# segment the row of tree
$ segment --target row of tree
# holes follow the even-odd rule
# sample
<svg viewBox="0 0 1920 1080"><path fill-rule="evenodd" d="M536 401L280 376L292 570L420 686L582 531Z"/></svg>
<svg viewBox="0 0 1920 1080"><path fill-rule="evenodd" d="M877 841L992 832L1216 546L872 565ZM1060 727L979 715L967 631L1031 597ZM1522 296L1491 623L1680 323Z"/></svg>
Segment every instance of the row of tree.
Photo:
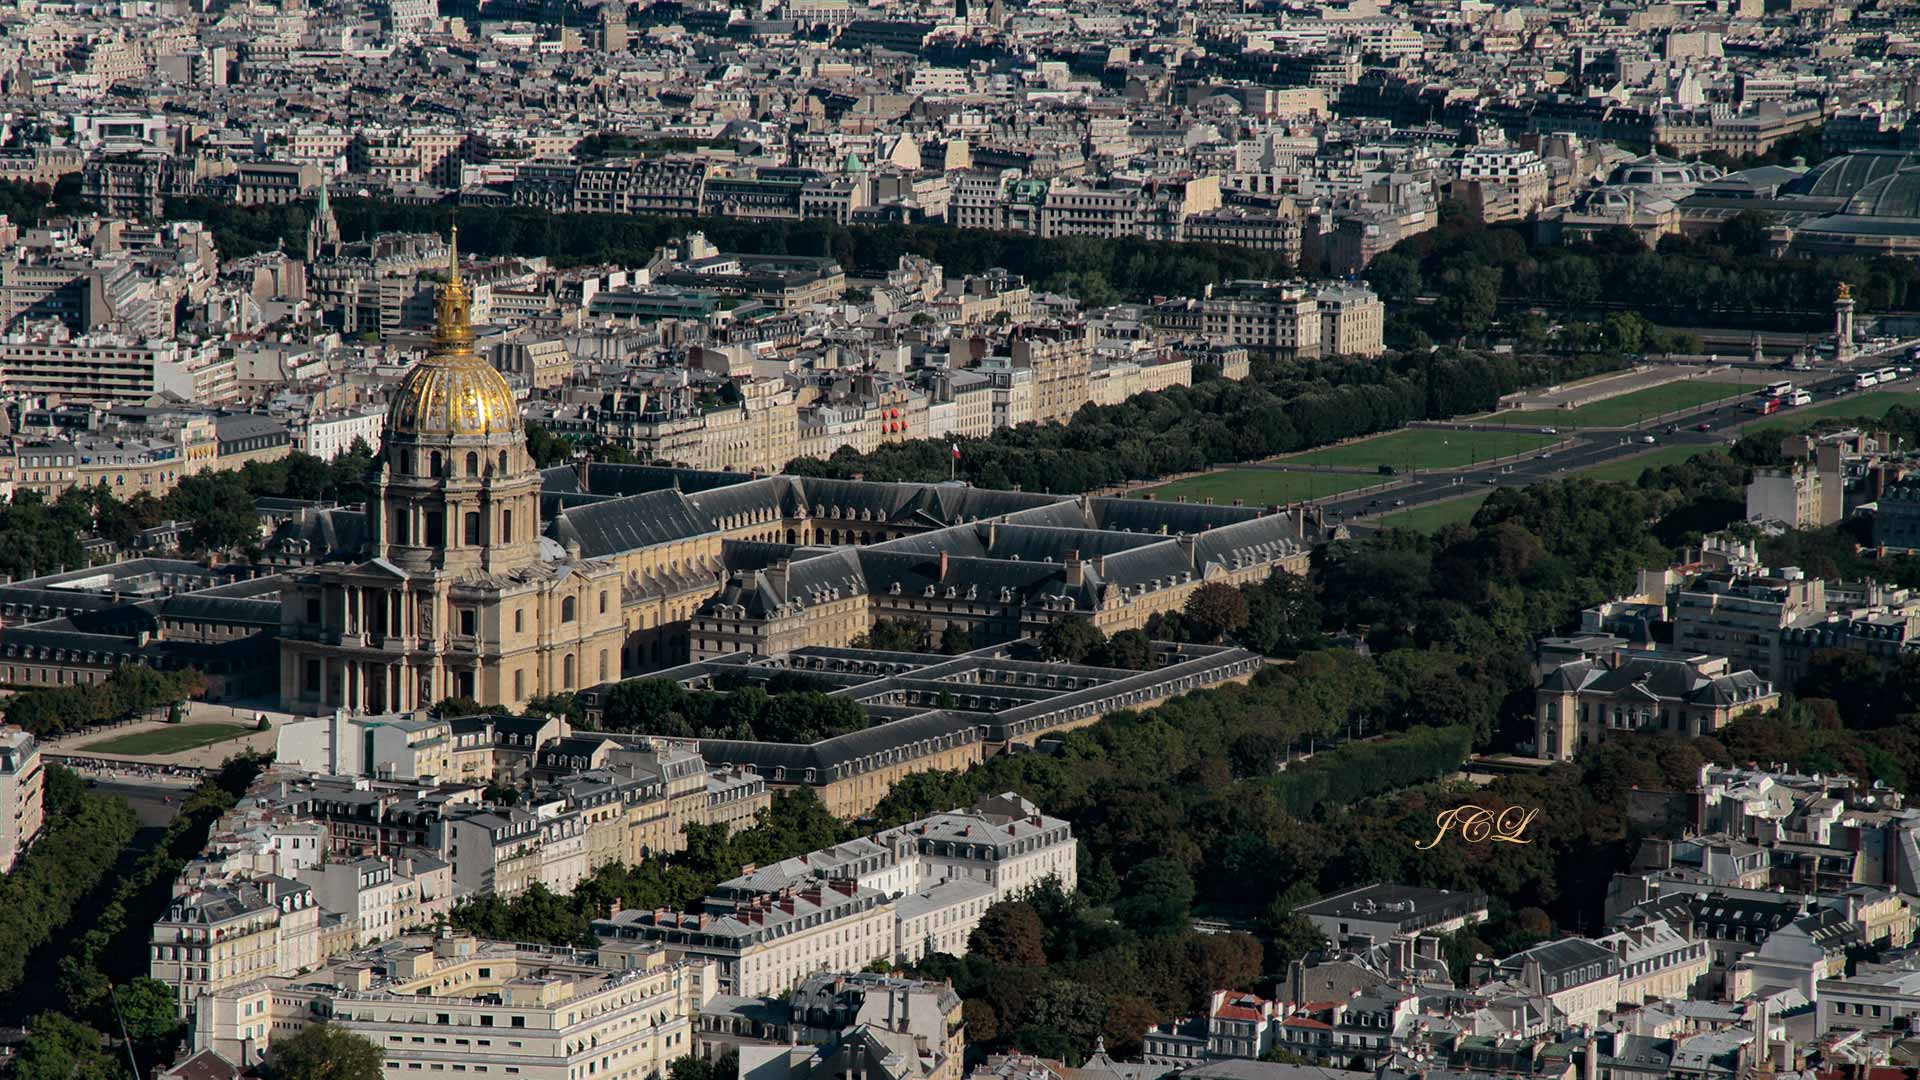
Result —
<svg viewBox="0 0 1920 1080"><path fill-rule="evenodd" d="M39 736L53 736L136 716L144 712L181 702L205 692L204 678L194 670L164 672L142 665L125 665L114 669L102 682L32 689L19 692L5 702L6 721Z"/></svg>
<svg viewBox="0 0 1920 1080"><path fill-rule="evenodd" d="M1286 278L1292 265L1279 254L1225 246L1084 237L1045 239L1031 235L928 225L849 226L822 219L790 221L558 213L532 207L409 205L362 198L341 198L331 204L343 236L356 240L382 232L432 232L445 235L456 221L462 226L463 247L479 255L542 257L563 265L590 263L645 264L660 249L697 230L724 251L830 257L852 273L883 274L897 267L902 256L916 255L933 259L952 276L1002 268L1048 289L1069 292L1093 304L1197 293L1205 285L1246 278ZM242 256L302 242L312 210L310 203L270 207L243 207L217 200L189 199L169 203L168 217L206 221L224 255Z"/></svg>
<svg viewBox="0 0 1920 1080"><path fill-rule="evenodd" d="M0 882L0 995L14 991L27 976L29 957L69 923L89 895L113 869L122 848L132 839L137 822L124 801L91 795L73 773L57 765L45 766L42 798L45 821L40 839Z"/></svg>
<svg viewBox="0 0 1920 1080"><path fill-rule="evenodd" d="M865 710L856 702L811 688L772 693L758 686L743 686L730 692L693 692L672 679L634 679L617 683L609 692L603 710L603 725L607 730L689 738L808 743L864 729L869 723Z"/></svg>
<svg viewBox="0 0 1920 1080"><path fill-rule="evenodd" d="M1365 277L1391 304L1413 311L1417 323L1438 341L1484 333L1493 323L1502 299L1578 314L1614 309L1657 322L1680 325L1770 326L1814 332L1828 323L1838 285L1848 283L1863 310L1904 309L1920 301L1920 270L1911 261L1891 258L1768 257L1770 220L1757 212L1735 215L1708 237L1668 236L1652 249L1622 230L1573 244L1535 242L1530 223L1487 224L1468 214L1447 214L1438 228L1403 241L1370 263ZM1646 339L1642 323L1640 348L1656 352L1673 343ZM1617 336L1629 332L1623 323L1608 328ZM1632 351L1625 339L1614 344Z"/></svg>
<svg viewBox="0 0 1920 1080"><path fill-rule="evenodd" d="M104 485L70 489L51 501L32 491L22 491L0 506L0 570L18 580L87 565L88 556L81 544L88 535L100 535L127 550L141 531L175 520L192 523L182 542L188 553L250 549L260 542L260 519L253 506L259 497L329 500L345 503L364 501L372 452L358 440L350 451L331 462L298 452L273 462L250 461L239 469L214 471L181 478L172 491L158 497L143 491L124 500Z"/></svg>

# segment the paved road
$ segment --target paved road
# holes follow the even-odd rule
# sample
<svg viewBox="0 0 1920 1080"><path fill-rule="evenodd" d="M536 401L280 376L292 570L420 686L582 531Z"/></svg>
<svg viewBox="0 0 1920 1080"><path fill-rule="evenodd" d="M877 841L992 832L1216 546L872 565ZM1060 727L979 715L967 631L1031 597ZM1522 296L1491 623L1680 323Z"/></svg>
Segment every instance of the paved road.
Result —
<svg viewBox="0 0 1920 1080"><path fill-rule="evenodd" d="M183 796L192 789L177 784L143 783L124 781L103 781L90 786L89 790L96 794L121 797L127 800L137 817L142 828L163 828L177 816Z"/></svg>
<svg viewBox="0 0 1920 1080"><path fill-rule="evenodd" d="M1343 519L1390 512L1502 486L1522 486L1666 446L1695 445L1703 448L1731 442L1740 426L1764 419L1738 405L1705 408L1664 420L1639 431L1563 431L1575 444L1563 449L1549 450L1508 465L1416 476L1400 487L1378 493L1320 500L1329 513ZM1816 373L1782 373L1782 378L1808 379L1799 385L1813 395L1815 405L1863 392L1851 389L1856 372L1893 364L1890 355L1860 359L1847 368ZM1502 426L1462 424L1448 425L1460 430L1500 430ZM1916 386L1913 375L1888 386L1911 391ZM1350 527L1360 531L1377 527L1373 522L1349 520ZM1652 447L1640 439L1649 432L1657 441Z"/></svg>

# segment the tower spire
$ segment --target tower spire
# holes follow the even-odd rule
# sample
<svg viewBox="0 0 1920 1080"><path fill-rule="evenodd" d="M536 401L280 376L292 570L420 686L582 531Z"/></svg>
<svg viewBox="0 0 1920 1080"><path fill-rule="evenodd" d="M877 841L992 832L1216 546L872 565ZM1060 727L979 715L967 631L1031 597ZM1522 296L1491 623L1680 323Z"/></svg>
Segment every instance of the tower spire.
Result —
<svg viewBox="0 0 1920 1080"><path fill-rule="evenodd" d="M472 356L474 335L471 323L471 296L460 274L456 224L449 238L449 269L447 282L440 288L436 306L436 324L432 357L440 359L453 359Z"/></svg>

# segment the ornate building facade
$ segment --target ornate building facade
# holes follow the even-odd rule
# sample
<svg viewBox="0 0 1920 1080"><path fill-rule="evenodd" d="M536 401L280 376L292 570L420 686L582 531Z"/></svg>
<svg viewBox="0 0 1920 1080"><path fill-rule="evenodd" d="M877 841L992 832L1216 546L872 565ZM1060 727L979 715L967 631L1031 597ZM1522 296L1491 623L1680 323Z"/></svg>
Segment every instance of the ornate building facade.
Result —
<svg viewBox="0 0 1920 1080"><path fill-rule="evenodd" d="M462 697L519 710L532 697L574 689L619 676L624 630L619 567L607 561L585 558L540 535L540 476L528 454L517 401L505 379L473 348L470 293L460 275L456 242L437 305L435 338L429 356L408 373L389 404L372 505L363 519L363 539L329 560L291 574L282 594L281 697L288 708L309 713L342 708L376 713L422 709L445 697Z"/></svg>

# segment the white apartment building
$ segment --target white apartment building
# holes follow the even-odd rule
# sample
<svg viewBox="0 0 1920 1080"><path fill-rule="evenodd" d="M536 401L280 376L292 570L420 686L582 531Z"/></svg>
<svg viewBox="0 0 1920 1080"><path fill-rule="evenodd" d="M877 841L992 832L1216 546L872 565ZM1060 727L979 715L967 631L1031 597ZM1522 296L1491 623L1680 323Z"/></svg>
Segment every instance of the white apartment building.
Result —
<svg viewBox="0 0 1920 1080"><path fill-rule="evenodd" d="M137 341L112 333L71 336L61 328L50 332L18 332L0 336L0 385L10 394L24 396L53 396L65 401L107 405L141 405L163 390L190 401L213 404L233 397L237 386L232 360L222 360L217 347L210 343L194 345L176 339Z"/></svg>
<svg viewBox="0 0 1920 1080"><path fill-rule="evenodd" d="M604 949L646 949L663 945L673 958L713 964L720 992L747 997L781 994L817 970L856 971L877 960L891 960L897 940L894 904L877 891L846 881L827 881L802 890L790 888L755 898L721 914L672 912L664 909L619 912L593 924Z"/></svg>
<svg viewBox="0 0 1920 1080"><path fill-rule="evenodd" d="M1596 939L1595 943L1613 951L1620 960L1619 1002L1625 1005L1637 1005L1653 999L1689 1000L1707 978L1712 964L1712 954L1706 942L1689 940L1662 919L1652 919Z"/></svg>
<svg viewBox="0 0 1920 1080"><path fill-rule="evenodd" d="M380 445L386 413L383 407L365 406L340 412L294 419L289 426L294 448L304 453L329 461L349 451L357 438L370 449L377 450Z"/></svg>
<svg viewBox="0 0 1920 1080"><path fill-rule="evenodd" d="M9 872L40 833L44 823L44 773L38 741L28 732L12 726L0 726L0 873Z"/></svg>
<svg viewBox="0 0 1920 1080"><path fill-rule="evenodd" d="M150 976L174 989L184 1018L204 996L272 976L286 976L313 968L319 961L319 907L311 888L300 882L271 875L191 890L175 898L167 913L154 924L150 945Z"/></svg>
<svg viewBox="0 0 1920 1080"><path fill-rule="evenodd" d="M488 1080L636 1080L665 1074L669 1063L692 1052L693 1017L700 1003L713 993L712 973L699 965L669 962L662 949L629 951L618 957L627 967L597 967L591 953L480 940L447 932L440 936L410 935L347 957L299 983L273 978L221 991L194 1013L190 1039L193 1050L212 1049L238 1064L253 1065L271 1053L273 1039L294 1035L319 1018L341 1026L382 1047L384 1075L395 1080L427 1074L465 1073Z"/></svg>
<svg viewBox="0 0 1920 1080"><path fill-rule="evenodd" d="M990 906L1054 877L1069 893L1077 886L1077 844L1066 821L1045 816L1019 796L1008 793L979 800L973 807L937 814L898 828L747 872L715 887L702 912L628 911L594 922L594 933L611 947L635 943L663 943L672 954L715 961L725 992L749 996L779 993L816 970L854 971L879 958L908 964L935 952L964 956L972 930Z"/></svg>
<svg viewBox="0 0 1920 1080"><path fill-rule="evenodd" d="M405 930L427 926L435 916L446 912L450 899L447 889L402 872L386 858L369 857L322 863L298 872L298 879L311 887L322 909L336 914L356 928L355 947L361 947L391 938Z"/></svg>
<svg viewBox="0 0 1920 1080"><path fill-rule="evenodd" d="M902 864L918 864L916 887L923 888L952 880L978 881L993 888L996 900L1012 897L1052 877L1069 893L1077 887L1077 844L1066 821L1042 815L1030 802L1010 793L980 800L973 808L936 814L878 835L875 841L891 849Z"/></svg>

